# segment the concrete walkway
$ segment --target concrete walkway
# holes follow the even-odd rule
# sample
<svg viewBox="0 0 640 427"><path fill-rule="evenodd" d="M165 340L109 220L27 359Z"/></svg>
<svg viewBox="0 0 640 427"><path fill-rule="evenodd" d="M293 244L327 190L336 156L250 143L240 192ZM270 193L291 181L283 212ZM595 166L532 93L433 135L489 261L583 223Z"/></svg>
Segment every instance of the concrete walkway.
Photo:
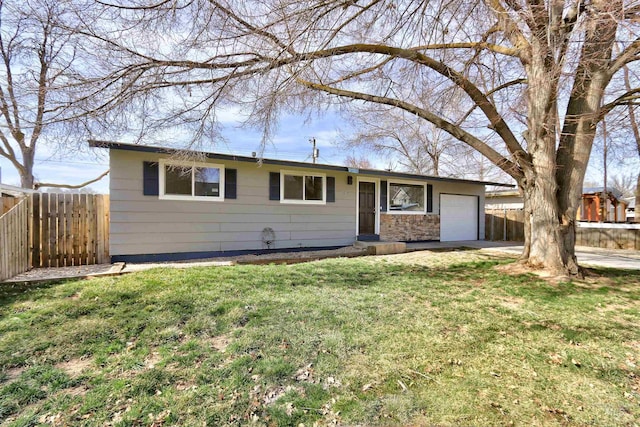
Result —
<svg viewBox="0 0 640 427"><path fill-rule="evenodd" d="M46 268L34 269L1 283L34 283L68 279L75 279L117 275L159 267L168 268L181 268L230 265L243 263L256 264L286 262L303 262L323 258L366 255L367 251L362 248L347 247L335 250L287 253L277 253L265 255L250 255L235 257L200 260L188 262L131 264L119 263L72 267ZM626 250L617 250L582 247L576 247L577 258L581 265L636 270L640 270L640 251ZM418 242L405 244L407 251L442 251L468 248L477 249L491 253L505 253L516 257L522 253L523 247L520 242L467 241L457 242Z"/></svg>
<svg viewBox="0 0 640 427"><path fill-rule="evenodd" d="M636 270L640 270L640 251L630 250L620 250L595 248L580 246L576 246L576 254L579 264L585 266L590 266ZM494 252L507 253L514 256L520 255L523 250L523 246L520 242L488 241L460 241L458 242L427 242L407 243L407 250L413 251L424 250L443 250L461 248L468 248L479 249L489 252Z"/></svg>

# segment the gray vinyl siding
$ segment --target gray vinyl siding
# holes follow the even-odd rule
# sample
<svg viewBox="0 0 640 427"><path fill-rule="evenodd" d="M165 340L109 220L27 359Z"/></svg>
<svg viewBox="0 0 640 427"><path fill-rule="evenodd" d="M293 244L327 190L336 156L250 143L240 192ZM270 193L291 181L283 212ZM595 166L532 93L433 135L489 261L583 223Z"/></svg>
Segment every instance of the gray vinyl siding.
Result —
<svg viewBox="0 0 640 427"><path fill-rule="evenodd" d="M283 169L314 173L314 170L268 165L259 166L247 162L211 161L237 171L237 198L222 201L172 200L162 200L157 196L143 196L143 161L157 161L168 156L152 153L144 153L112 149L110 153L111 178L110 183L110 252L111 256L187 252L246 250L265 249L262 239L262 230L266 227L272 228L276 236L272 249L352 245L354 241L356 213L355 209L356 185L347 185L347 172L320 171L328 176L335 176L335 202L322 205L289 204L269 200L269 172L279 172Z"/></svg>

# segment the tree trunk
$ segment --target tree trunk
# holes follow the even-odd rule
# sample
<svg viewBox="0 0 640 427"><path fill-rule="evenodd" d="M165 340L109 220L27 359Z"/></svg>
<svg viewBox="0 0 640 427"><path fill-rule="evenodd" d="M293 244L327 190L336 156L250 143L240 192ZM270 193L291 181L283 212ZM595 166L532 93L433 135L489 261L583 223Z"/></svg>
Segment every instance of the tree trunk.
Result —
<svg viewBox="0 0 640 427"><path fill-rule="evenodd" d="M640 200L640 174L639 172L637 179L637 183L635 191L635 213L634 217L636 223L640 223L640 211L638 207L638 203Z"/></svg>
<svg viewBox="0 0 640 427"><path fill-rule="evenodd" d="M19 170L21 181L21 187L28 189L34 189L35 180L33 174L34 159L35 151L28 148L23 148L22 152L23 158L22 168Z"/></svg>
<svg viewBox="0 0 640 427"><path fill-rule="evenodd" d="M524 239L524 248L519 260L524 262L528 261L530 255L531 243L531 219L532 213L530 207L529 199L530 195L525 197L525 190L522 185L519 185L520 192L523 196L523 217Z"/></svg>
<svg viewBox="0 0 640 427"><path fill-rule="evenodd" d="M544 45L534 43L531 63L527 65L527 73L529 77L528 98L528 129L526 135L528 150L531 155L529 163L525 165L524 177L519 184L523 191L523 196L526 201L524 214L530 222L525 228L525 246L521 259L533 268L547 270L553 274L565 276L574 276L580 274L574 252L573 243L575 239L575 213L572 219L566 212L561 212L561 197L566 196L564 187L558 185L556 178L556 151L557 141L556 137L557 107L555 98L558 75L557 71L549 67L549 52Z"/></svg>
<svg viewBox="0 0 640 427"><path fill-rule="evenodd" d="M525 246L523 257L532 268L543 268L555 274L575 276L579 274L579 269L574 251L575 237L575 219L565 219L569 216L560 214L553 183L550 182L542 185L533 185L526 189L529 196L530 209L525 209L525 231L527 227L527 218L530 214L530 231L525 233L525 244L528 237L529 242ZM546 178L543 180L552 181L551 179Z"/></svg>

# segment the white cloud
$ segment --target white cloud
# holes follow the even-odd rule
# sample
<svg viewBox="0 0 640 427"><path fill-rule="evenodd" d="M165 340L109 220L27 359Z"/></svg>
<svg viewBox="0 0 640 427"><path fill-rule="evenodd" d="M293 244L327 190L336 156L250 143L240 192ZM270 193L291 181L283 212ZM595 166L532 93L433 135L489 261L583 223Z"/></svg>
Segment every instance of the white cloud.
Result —
<svg viewBox="0 0 640 427"><path fill-rule="evenodd" d="M246 119L246 115L240 107L236 106L225 106L216 108L216 118L218 122L224 125L239 125Z"/></svg>

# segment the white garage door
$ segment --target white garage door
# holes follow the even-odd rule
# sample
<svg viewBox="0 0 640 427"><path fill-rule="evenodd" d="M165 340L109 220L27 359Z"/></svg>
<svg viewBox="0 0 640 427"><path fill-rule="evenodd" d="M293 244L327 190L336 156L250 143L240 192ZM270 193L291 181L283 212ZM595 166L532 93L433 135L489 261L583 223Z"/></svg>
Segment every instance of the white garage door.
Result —
<svg viewBox="0 0 640 427"><path fill-rule="evenodd" d="M440 203L440 219L441 223L440 238L441 241L449 241L478 240L478 197L474 196L451 195L441 194Z"/></svg>

